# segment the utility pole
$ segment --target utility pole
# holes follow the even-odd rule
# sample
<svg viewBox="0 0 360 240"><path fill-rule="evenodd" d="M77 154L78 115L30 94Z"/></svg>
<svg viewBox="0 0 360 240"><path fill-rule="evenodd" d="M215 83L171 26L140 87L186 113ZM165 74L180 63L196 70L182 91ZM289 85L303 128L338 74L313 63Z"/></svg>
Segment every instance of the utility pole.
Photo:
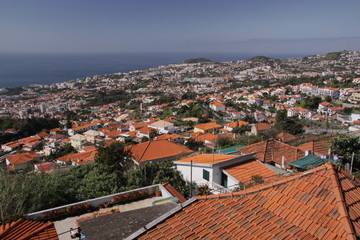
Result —
<svg viewBox="0 0 360 240"><path fill-rule="evenodd" d="M350 169L350 174L352 174L353 165L354 159L354 152L352 152L352 155Z"/></svg>
<svg viewBox="0 0 360 240"><path fill-rule="evenodd" d="M191 162L190 169L190 197L192 197L192 165L193 161L191 159L190 164Z"/></svg>

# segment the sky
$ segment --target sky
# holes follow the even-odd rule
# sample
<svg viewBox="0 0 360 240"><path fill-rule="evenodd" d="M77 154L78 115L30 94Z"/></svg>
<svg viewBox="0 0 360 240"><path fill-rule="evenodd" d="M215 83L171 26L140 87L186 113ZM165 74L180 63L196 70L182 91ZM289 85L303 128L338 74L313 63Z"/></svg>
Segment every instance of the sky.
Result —
<svg viewBox="0 0 360 240"><path fill-rule="evenodd" d="M283 54L290 53L305 54L347 50L360 50L360 0L303 0L299 1L283 0L180 0L57 0L0 0L0 53L112 53L135 52L229 52L267 54Z"/></svg>

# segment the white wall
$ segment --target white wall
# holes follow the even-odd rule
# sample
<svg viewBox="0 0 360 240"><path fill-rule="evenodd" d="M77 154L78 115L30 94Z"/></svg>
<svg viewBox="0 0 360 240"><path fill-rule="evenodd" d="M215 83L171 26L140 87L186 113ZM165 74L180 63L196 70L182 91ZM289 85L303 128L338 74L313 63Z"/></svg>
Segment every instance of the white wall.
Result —
<svg viewBox="0 0 360 240"><path fill-rule="evenodd" d="M213 182L220 184L221 182L221 169L217 166L212 167L214 168L209 167L192 165L192 181L199 185L206 184ZM191 177L190 176L191 166L189 165L180 165L175 163L176 165L177 170L179 170L187 181L190 181ZM210 176L209 177L209 183L207 180L203 179L203 171L204 169L208 171Z"/></svg>
<svg viewBox="0 0 360 240"><path fill-rule="evenodd" d="M192 170L192 181L199 185L206 184L208 184L208 181L204 179L203 178L203 169L209 171L209 181L212 182L213 180L213 173L212 168L208 167L209 168L196 166L193 165ZM176 164L176 168L183 174L184 178L188 181L190 181L191 177L190 176L191 166L189 165L180 165Z"/></svg>

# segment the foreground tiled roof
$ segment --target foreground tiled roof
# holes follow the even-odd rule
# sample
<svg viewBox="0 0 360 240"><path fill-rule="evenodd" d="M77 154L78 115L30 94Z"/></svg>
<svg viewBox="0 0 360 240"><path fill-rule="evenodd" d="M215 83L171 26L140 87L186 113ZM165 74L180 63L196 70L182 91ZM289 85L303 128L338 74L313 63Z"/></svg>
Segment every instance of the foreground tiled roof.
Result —
<svg viewBox="0 0 360 240"><path fill-rule="evenodd" d="M171 141L165 140L158 140L154 141L149 141L130 146L126 149L129 149L134 159L138 162L143 162L151 160L161 159L170 157L174 157L179 155L192 153L193 151L180 144Z"/></svg>
<svg viewBox="0 0 360 240"><path fill-rule="evenodd" d="M256 160L253 160L246 162L239 165L226 168L224 170L240 182L244 184L249 184L252 180L252 176L261 176L264 181L268 181L275 178L277 175L277 173L271 170L263 164L260 162Z"/></svg>
<svg viewBox="0 0 360 240"><path fill-rule="evenodd" d="M271 183L260 185L235 193L198 197L185 203L175 211L169 212L169 214L153 224L139 230L137 234L132 236L141 239L231 239L356 239L360 237L360 182L342 171L336 170L332 164L326 164L304 173L281 178Z"/></svg>
<svg viewBox="0 0 360 240"><path fill-rule="evenodd" d="M0 226L0 239L5 240L25 239L28 240L55 240L59 239L54 225L53 223L46 223L21 219L20 219L15 222L8 224Z"/></svg>
<svg viewBox="0 0 360 240"><path fill-rule="evenodd" d="M280 165L282 164L282 158L283 156L286 163L292 162L296 160L305 156L304 152L297 148L281 142L274 139L270 139L264 141L247 146L240 149L238 151L244 154L256 153L256 157L263 162L274 162Z"/></svg>

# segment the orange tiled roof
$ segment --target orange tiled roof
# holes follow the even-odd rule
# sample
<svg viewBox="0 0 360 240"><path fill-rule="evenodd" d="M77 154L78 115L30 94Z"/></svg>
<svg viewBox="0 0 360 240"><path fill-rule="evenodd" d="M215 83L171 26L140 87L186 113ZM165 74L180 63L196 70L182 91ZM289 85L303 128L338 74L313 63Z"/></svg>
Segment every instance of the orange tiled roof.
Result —
<svg viewBox="0 0 360 240"><path fill-rule="evenodd" d="M57 240L59 239L55 228L54 223L46 223L21 219L20 219L15 222L8 224L0 226L0 239L5 240L23 239L30 240Z"/></svg>
<svg viewBox="0 0 360 240"><path fill-rule="evenodd" d="M328 102L323 102L321 103L319 104L321 105L326 106L330 106L334 105Z"/></svg>
<svg viewBox="0 0 360 240"><path fill-rule="evenodd" d="M271 125L270 125L266 123L254 123L254 125L257 130L258 131L262 131L267 130L271 128Z"/></svg>
<svg viewBox="0 0 360 240"><path fill-rule="evenodd" d="M296 160L305 156L305 153L301 150L297 148L281 142L274 139L271 139L260 142L238 149L238 151L244 154L256 153L256 157L263 162L274 162L280 165L282 164L282 158L284 155L284 160L288 163Z"/></svg>
<svg viewBox="0 0 360 240"><path fill-rule="evenodd" d="M174 157L183 154L188 154L193 152L193 151L180 144L171 141L165 140L157 140L153 141L149 141L130 146L125 149L129 149L133 157L137 162L143 162L153 160L161 159L170 157Z"/></svg>
<svg viewBox="0 0 360 240"><path fill-rule="evenodd" d="M19 153L11 155L6 157L6 159L10 161L11 165L24 163L32 161L35 158L41 156L37 154L32 152L27 152L25 153Z"/></svg>
<svg viewBox="0 0 360 240"><path fill-rule="evenodd" d="M239 120L239 121L232 122L224 125L225 126L233 128L245 126L249 124L248 122L243 121Z"/></svg>
<svg viewBox="0 0 360 240"><path fill-rule="evenodd" d="M90 146L86 148L83 149L85 150L84 152L76 153L69 154L61 157L57 159L58 161L67 162L72 161L78 164L84 164L90 162L94 162L97 152L97 150L95 146Z"/></svg>
<svg viewBox="0 0 360 240"><path fill-rule="evenodd" d="M213 141L217 140L219 136L211 133L206 133L198 135L197 135L192 138L195 139L197 141L205 142L205 140L212 142Z"/></svg>
<svg viewBox="0 0 360 240"><path fill-rule="evenodd" d="M329 149L331 144L332 138L326 138L328 139L324 139L315 141L311 141L303 144L297 147L303 151L310 150L314 153L317 154L325 155L329 155Z"/></svg>
<svg viewBox="0 0 360 240"><path fill-rule="evenodd" d="M256 160L253 160L246 162L239 165L223 169L240 182L244 184L248 184L252 181L252 176L257 175L262 177L264 181L269 181L274 179L277 175L277 173L271 170L263 164L261 163Z"/></svg>
<svg viewBox="0 0 360 240"><path fill-rule="evenodd" d="M196 197L193 201L164 217L149 229L139 235L137 239L173 239L178 238L201 239L326 239L360 239L360 181L341 171L336 170L330 163L303 173L281 178L268 184L264 184L234 193Z"/></svg>
<svg viewBox="0 0 360 240"><path fill-rule="evenodd" d="M276 139L280 139L283 142L288 142L296 139L298 138L293 135L287 132L282 132L276 135Z"/></svg>
<svg viewBox="0 0 360 240"><path fill-rule="evenodd" d="M177 162L190 162L192 161L195 165L196 163L201 164L214 164L232 159L240 156L231 155L227 155L207 154L199 154L201 155L197 155L177 160Z"/></svg>
<svg viewBox="0 0 360 240"><path fill-rule="evenodd" d="M7 146L9 146L7 147L13 148L17 147L22 144L18 143L19 142L9 142L2 145Z"/></svg>
<svg viewBox="0 0 360 240"><path fill-rule="evenodd" d="M59 128L55 128L48 131L52 132L58 132L63 131Z"/></svg>
<svg viewBox="0 0 360 240"><path fill-rule="evenodd" d="M165 184L162 184L168 192L170 192L174 197L178 198L179 202L182 203L186 201L186 199L173 187L168 183L163 183Z"/></svg>
<svg viewBox="0 0 360 240"><path fill-rule="evenodd" d="M49 134L45 132L40 132L42 133L37 134L39 137L43 138L49 135Z"/></svg>
<svg viewBox="0 0 360 240"><path fill-rule="evenodd" d="M225 106L225 105L219 102L212 102L209 104L216 106Z"/></svg>
<svg viewBox="0 0 360 240"><path fill-rule="evenodd" d="M210 122L211 123L206 123L193 126L195 127L193 128L197 128L205 131L208 130L215 129L223 127L222 126L218 124Z"/></svg>
<svg viewBox="0 0 360 240"><path fill-rule="evenodd" d="M122 132L118 130L114 130L109 132L105 135L109 138L113 138L114 139L118 137L122 134Z"/></svg>
<svg viewBox="0 0 360 240"><path fill-rule="evenodd" d="M157 137L158 140L163 140L163 139L167 140L171 140L176 139L182 137L181 135L173 133L174 134L166 134L158 136Z"/></svg>

